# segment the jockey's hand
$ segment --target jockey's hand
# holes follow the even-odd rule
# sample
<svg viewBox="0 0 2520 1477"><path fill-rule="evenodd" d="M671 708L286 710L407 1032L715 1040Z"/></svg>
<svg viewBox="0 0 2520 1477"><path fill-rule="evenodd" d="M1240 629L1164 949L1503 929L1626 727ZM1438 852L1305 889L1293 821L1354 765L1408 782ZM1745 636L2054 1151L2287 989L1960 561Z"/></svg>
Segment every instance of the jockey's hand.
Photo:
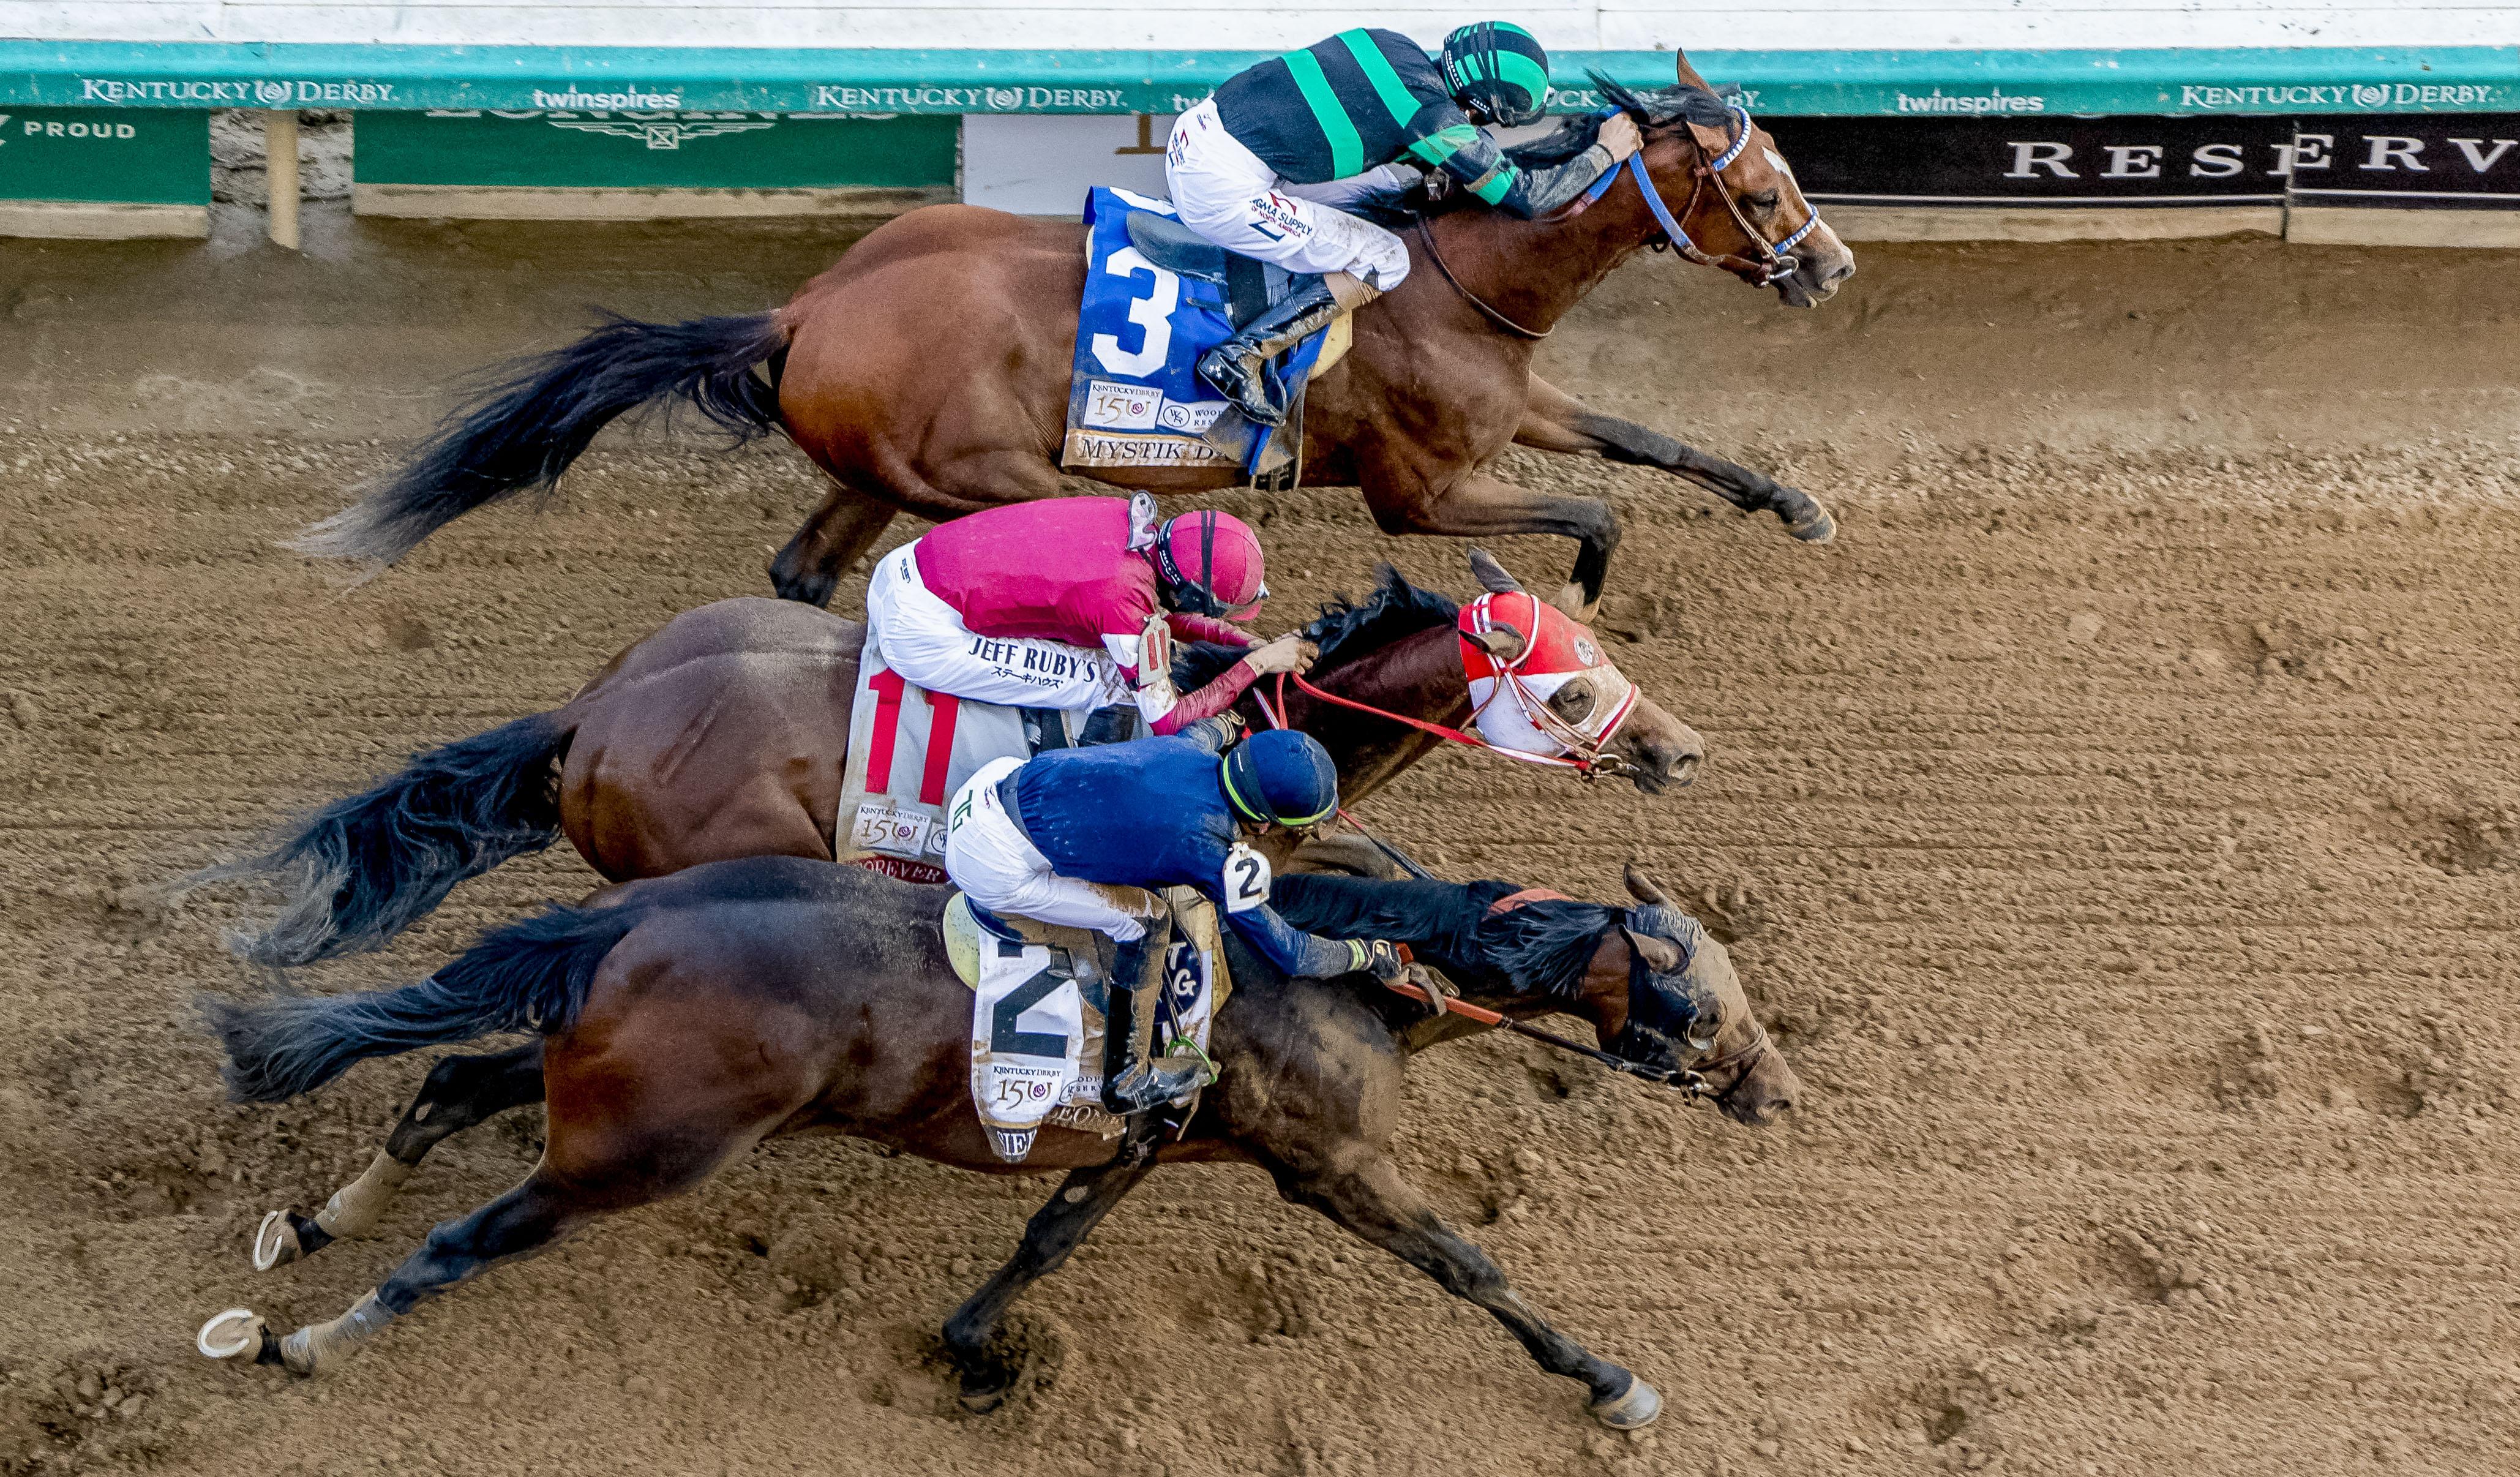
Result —
<svg viewBox="0 0 2520 1477"><path fill-rule="evenodd" d="M1607 149L1613 165L1619 164L1641 148L1642 139L1636 123L1628 113L1621 112L1604 121L1597 134L1597 141Z"/></svg>
<svg viewBox="0 0 2520 1477"><path fill-rule="evenodd" d="M1363 959L1360 967L1373 974L1377 980L1387 985L1405 982L1410 963L1403 956L1401 946L1386 938L1363 942Z"/></svg>
<svg viewBox="0 0 2520 1477"><path fill-rule="evenodd" d="M1242 659L1260 677L1282 672L1300 674L1308 671L1319 656L1319 647L1295 633L1289 633L1248 651Z"/></svg>

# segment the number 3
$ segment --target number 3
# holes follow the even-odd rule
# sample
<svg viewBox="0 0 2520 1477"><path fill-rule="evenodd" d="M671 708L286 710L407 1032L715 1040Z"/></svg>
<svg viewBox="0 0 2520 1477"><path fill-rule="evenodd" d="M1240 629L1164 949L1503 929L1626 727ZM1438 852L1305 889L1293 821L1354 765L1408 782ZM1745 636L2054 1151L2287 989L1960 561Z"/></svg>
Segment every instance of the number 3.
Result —
<svg viewBox="0 0 2520 1477"><path fill-rule="evenodd" d="M1127 319L1144 329L1143 348L1134 352L1122 350L1116 335L1095 334L1090 343L1096 359L1110 373L1139 378L1163 368L1169 351L1172 327L1168 319L1180 301L1180 280L1176 274L1149 261L1133 246L1110 253L1103 267L1105 274L1128 278L1141 271L1150 274L1153 283L1147 295L1131 300Z"/></svg>

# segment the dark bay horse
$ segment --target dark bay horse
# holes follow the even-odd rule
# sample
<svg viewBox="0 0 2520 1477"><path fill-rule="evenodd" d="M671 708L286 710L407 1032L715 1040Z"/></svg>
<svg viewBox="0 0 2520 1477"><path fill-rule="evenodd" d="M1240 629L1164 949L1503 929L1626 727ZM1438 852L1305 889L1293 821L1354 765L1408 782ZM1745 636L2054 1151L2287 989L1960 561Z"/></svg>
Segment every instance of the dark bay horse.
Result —
<svg viewBox="0 0 2520 1477"><path fill-rule="evenodd" d="M342 1317L280 1338L248 1309L215 1316L199 1334L201 1350L316 1373L332 1367L416 1303L591 1222L688 1189L764 1139L803 1133L844 1133L979 1173L1068 1172L1009 1263L952 1316L943 1332L972 1409L993 1409L1020 1373L987 1352L1003 1313L1026 1286L1055 1269L1121 1197L1162 1162L1234 1159L1262 1167L1289 1202L1310 1205L1493 1314L1547 1370L1583 1382L1596 1416L1618 1429L1645 1425L1661 1407L1652 1386L1550 1326L1479 1249L1442 1222L1390 1156L1405 1069L1416 1050L1464 1032L1460 1014L1436 1016L1360 974L1337 980L1287 979L1226 934L1236 987L1213 1025L1221 1075L1180 1139L1148 1159L1082 1131L1047 1126L1025 1165L1000 1163L969 1101L970 993L953 973L937 919L949 891L829 863L773 858L718 863L622 887L493 931L431 977L391 991L208 1003L238 1097L275 1102L317 1088L361 1059L498 1032L532 1031L543 1039L549 1113L545 1153L523 1183L471 1215L441 1223L397 1270ZM1461 986L1463 999L1520 1017L1560 1010L1585 1018L1614 1056L1657 1072L1693 1069L1724 1112L1763 1124L1790 1105L1800 1085L1752 1013L1722 946L1633 869L1630 910L1532 894L1516 885L1285 877L1279 900L1298 927L1403 938ZM371 1228L400 1182L371 1173L340 1195ZM483 1115L460 1105L437 1120L396 1129L431 1143Z"/></svg>
<svg viewBox="0 0 2520 1477"><path fill-rule="evenodd" d="M797 603L753 598L724 601L684 613L621 652L563 706L421 754L403 771L313 813L266 854L210 870L202 879L266 874L282 879L288 900L275 919L238 944L253 962L286 967L382 946L435 908L457 883L566 835L593 869L612 882L661 875L702 863L770 854L831 859L865 627ZM1412 717L1453 725L1465 720L1470 700L1455 633L1455 602L1385 572L1364 603L1331 602L1303 631L1321 651L1310 679L1328 693ZM1287 721L1320 738L1337 762L1343 797L1360 801L1440 741L1391 722L1291 693ZM1688 781L1704 750L1696 733L1643 699L1616 733L1610 756L1647 793ZM1240 653L1211 647L1184 650L1179 674L1190 692ZM1489 588L1512 587L1511 576L1475 549L1471 565ZM1579 680L1551 698L1559 705L1590 701ZM1256 700L1245 694L1243 715L1260 722Z"/></svg>
<svg viewBox="0 0 2520 1477"><path fill-rule="evenodd" d="M683 401L742 438L783 430L834 480L831 494L770 566L777 594L820 605L899 511L940 520L998 504L1056 496L1084 266L1083 228L954 204L917 209L878 228L779 310L667 325L614 320L567 347L518 364L452 417L360 503L306 531L295 546L314 555L391 561L461 514L523 491L548 491L606 424L650 402ZM1553 532L1581 543L1572 577L1585 617L1598 600L1619 526L1604 502L1512 486L1488 470L1512 443L1659 468L1706 487L1745 510L1774 512L1797 539L1825 540L1835 525L1817 499L1639 425L1594 412L1531 373L1533 346L1624 259L1666 235L1633 177L1623 172L1590 208L1536 222L1476 208L1438 208L1407 237L1415 268L1399 287L1356 315L1353 349L1311 386L1301 424L1303 481L1358 485L1382 530L1468 536ZM1854 270L1853 255L1805 201L1771 136L1723 104L1683 57L1676 86L1642 94L1602 84L1643 131L1643 169L1698 249L1757 284L1772 281L1752 260L1813 223L1782 257L1792 269L1772 282L1788 305L1815 306ZM1088 474L1159 492L1211 491L1241 482L1230 470L1126 470ZM1525 150L1559 157L1591 142L1599 120L1583 117ZM1719 176L1703 170L1745 127L1753 136Z"/></svg>

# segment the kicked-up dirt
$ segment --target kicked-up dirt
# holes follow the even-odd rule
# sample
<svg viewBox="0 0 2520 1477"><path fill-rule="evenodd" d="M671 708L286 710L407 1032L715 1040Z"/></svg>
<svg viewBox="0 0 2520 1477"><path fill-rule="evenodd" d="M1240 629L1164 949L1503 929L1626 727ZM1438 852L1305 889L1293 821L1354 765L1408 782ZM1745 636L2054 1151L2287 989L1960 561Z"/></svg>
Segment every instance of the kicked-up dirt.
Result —
<svg viewBox="0 0 2520 1477"><path fill-rule="evenodd" d="M1622 665L1710 741L1701 783L1660 799L1446 753L1374 801L1367 818L1453 876L1501 875L1608 898L1627 860L1661 874L1715 927L1812 1090L1796 1114L1761 1133L1530 1046L1487 1038L1429 1053L1412 1074L1405 1167L1564 1329L1661 1386L1670 1410L1648 1433L1610 1436L1480 1313L1231 1167L1166 1170L1130 1199L1016 1317L1034 1372L1007 1410L966 1416L933 1349L935 1325L1008 1252L1049 1182L989 1182L831 1140L773 1143L681 1201L621 1217L425 1306L322 1383L202 1361L190 1341L203 1316L244 1302L284 1327L341 1312L440 1220L512 1184L538 1151L531 1111L455 1139L419 1173L382 1235L257 1277L246 1242L266 1208L314 1205L364 1165L424 1071L420 1057L370 1063L304 1103L229 1105L190 997L257 987L217 939L239 897L166 905L152 887L426 746L550 705L671 610L765 587L759 567L817 494L786 447L732 457L628 441L592 456L553 512L480 514L354 591L273 542L338 503L435 401L426 373L558 338L580 301L692 312L747 308L805 247L788 240L730 288L698 235L588 233L587 257L446 262L429 237L274 263L230 234L219 260L125 248L0 246L0 284L28 355L1 390L0 945L0 1474L99 1471L1232 1474L2480 1473L2503 1467L2520 1433L2520 1102L2513 1098L2520 828L2513 666L2520 562L2508 259L2226 246L1873 249L1843 302L1792 319L1654 265L1621 278L1549 363L1572 388L1785 473L1833 500L1840 539L1808 549L1665 479L1525 456L1509 473L1606 491L1628 521L1602 628ZM1457 545L1378 537L1349 490L1311 489L1228 504L1264 524L1281 625L1391 558L1420 582L1468 591ZM480 926L594 880L563 847L471 884L392 955L322 971L327 986L419 975ZM358 356L309 301L362 272L477 294L412 303L418 366ZM2261 346L2435 344L2411 388L2381 356L2282 367ZM251 267L303 280L238 290L295 327L256 339L211 288ZM1933 351L1975 310L2070 336ZM2220 288L2151 334L2119 326L2208 266ZM2406 279L2486 285L2465 302L2471 336ZM1566 546L1530 539L1498 550L1517 569L1554 575ZM105 335L154 394L116 402Z"/></svg>

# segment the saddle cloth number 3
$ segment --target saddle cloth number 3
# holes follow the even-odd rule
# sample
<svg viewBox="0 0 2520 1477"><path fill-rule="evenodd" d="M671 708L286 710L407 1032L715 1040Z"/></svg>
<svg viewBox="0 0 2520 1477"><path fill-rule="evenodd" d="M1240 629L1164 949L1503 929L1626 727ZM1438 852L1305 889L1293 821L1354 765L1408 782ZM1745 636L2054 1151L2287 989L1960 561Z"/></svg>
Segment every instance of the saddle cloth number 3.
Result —
<svg viewBox="0 0 2520 1477"><path fill-rule="evenodd" d="M1091 344L1094 355L1106 371L1116 375L1142 377L1160 371L1167 361L1173 331L1170 319L1180 301L1180 280L1178 275L1148 260L1135 246L1112 251L1103 264L1105 274L1126 278L1140 272L1150 274L1151 284L1145 295L1131 299L1127 318L1145 332L1142 347L1134 352L1123 349L1115 334L1094 334Z"/></svg>

